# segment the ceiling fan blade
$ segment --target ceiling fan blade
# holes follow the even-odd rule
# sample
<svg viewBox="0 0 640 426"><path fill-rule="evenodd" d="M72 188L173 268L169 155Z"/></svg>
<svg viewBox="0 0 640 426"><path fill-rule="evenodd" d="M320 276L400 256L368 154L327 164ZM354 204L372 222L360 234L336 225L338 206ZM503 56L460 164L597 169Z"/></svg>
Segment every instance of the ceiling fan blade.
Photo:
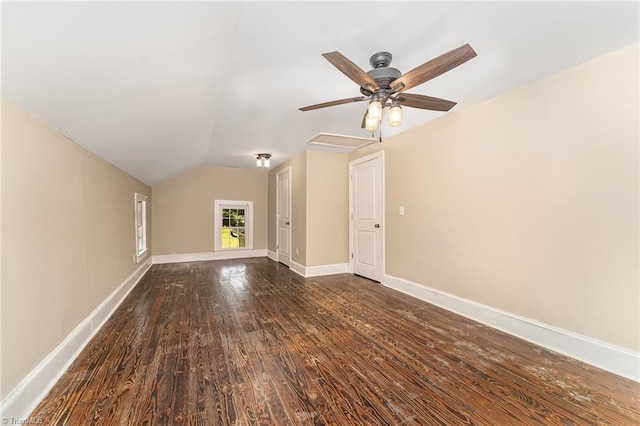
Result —
<svg viewBox="0 0 640 426"><path fill-rule="evenodd" d="M423 109L439 111L448 111L456 105L456 103L448 100L428 96L406 93L402 93L395 98L404 106Z"/></svg>
<svg viewBox="0 0 640 426"><path fill-rule="evenodd" d="M363 96L355 97L332 101L299 108L300 111L306 111L318 109L333 106L349 103L362 101L368 99Z"/></svg>
<svg viewBox="0 0 640 426"><path fill-rule="evenodd" d="M327 60L353 81L363 88L372 92L380 88L378 84L363 70L339 52L335 51L322 54Z"/></svg>
<svg viewBox="0 0 640 426"><path fill-rule="evenodd" d="M421 84L442 74L456 67L477 56L477 54L468 43L462 46L446 53L423 64L406 73L391 83L391 92L401 92Z"/></svg>

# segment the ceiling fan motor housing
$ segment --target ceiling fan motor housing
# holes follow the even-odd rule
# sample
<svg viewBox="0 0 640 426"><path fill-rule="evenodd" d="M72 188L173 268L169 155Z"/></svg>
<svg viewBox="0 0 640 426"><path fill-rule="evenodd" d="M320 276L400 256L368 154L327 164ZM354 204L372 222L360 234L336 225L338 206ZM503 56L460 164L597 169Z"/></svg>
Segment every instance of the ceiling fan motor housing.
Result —
<svg viewBox="0 0 640 426"><path fill-rule="evenodd" d="M398 70L389 66L392 56L390 52L378 52L371 56L369 61L373 69L367 72L367 73L378 85L381 89L389 90L391 83L398 78L403 74ZM360 90L363 95L370 96L373 92L361 87Z"/></svg>
<svg viewBox="0 0 640 426"><path fill-rule="evenodd" d="M374 79L380 88L384 88L388 89L391 83L402 75L400 71L394 68L390 67L386 67L382 68L376 68L369 71L367 73L370 77Z"/></svg>

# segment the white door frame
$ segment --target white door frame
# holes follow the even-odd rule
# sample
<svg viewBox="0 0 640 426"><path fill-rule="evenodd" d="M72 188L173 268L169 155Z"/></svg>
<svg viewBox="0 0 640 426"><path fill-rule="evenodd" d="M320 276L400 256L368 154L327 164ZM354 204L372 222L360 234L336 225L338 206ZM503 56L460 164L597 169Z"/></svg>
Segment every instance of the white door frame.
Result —
<svg viewBox="0 0 640 426"><path fill-rule="evenodd" d="M280 252L279 248L280 244L279 221L280 217L280 202L279 204L280 196L280 191L279 187L280 175L284 173L289 172L289 210L288 214L291 222L292 200L292 194L291 190L292 186L292 166L288 166L280 170L276 174L276 218L275 222L276 228L276 260L280 262ZM291 225L289 225L289 233L288 231L289 239L288 243L289 251L289 259L287 259L287 265L291 265Z"/></svg>
<svg viewBox="0 0 640 426"><path fill-rule="evenodd" d="M382 221L381 244L382 249L381 258L382 273L381 282L383 281L385 274L385 253L386 249L385 238L386 231L385 214L386 205L385 196L385 158L384 151L382 150L349 162L349 272L353 274L353 252L354 248L353 239L354 228L353 221L353 208L354 204L352 187L353 183L352 177L353 173L353 169L355 165L380 157L381 160L382 186Z"/></svg>

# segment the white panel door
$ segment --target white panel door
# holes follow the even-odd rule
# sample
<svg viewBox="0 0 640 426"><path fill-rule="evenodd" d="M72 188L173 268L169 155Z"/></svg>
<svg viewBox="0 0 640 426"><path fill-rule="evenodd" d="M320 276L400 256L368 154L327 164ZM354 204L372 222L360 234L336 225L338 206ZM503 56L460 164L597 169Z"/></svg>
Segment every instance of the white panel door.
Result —
<svg viewBox="0 0 640 426"><path fill-rule="evenodd" d="M276 175L277 207L277 255L278 261L288 266L290 265L290 256L291 202L291 168L287 168Z"/></svg>
<svg viewBox="0 0 640 426"><path fill-rule="evenodd" d="M359 162L352 163L351 186L352 232L352 264L354 273L379 282L382 277L382 269L383 231L382 227L383 203L383 191L382 156L378 155L372 158Z"/></svg>

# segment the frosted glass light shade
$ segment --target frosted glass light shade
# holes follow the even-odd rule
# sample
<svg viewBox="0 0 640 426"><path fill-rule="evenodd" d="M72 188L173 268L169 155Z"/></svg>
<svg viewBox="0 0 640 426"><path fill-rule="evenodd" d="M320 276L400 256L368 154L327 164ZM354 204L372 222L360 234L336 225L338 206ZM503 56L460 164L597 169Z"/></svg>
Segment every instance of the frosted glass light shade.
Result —
<svg viewBox="0 0 640 426"><path fill-rule="evenodd" d="M369 103L368 110L367 114L370 119L379 121L382 117L382 105L380 101L374 99Z"/></svg>
<svg viewBox="0 0 640 426"><path fill-rule="evenodd" d="M396 127L402 124L403 114L403 113L402 109L400 105L395 105L390 108L390 109L388 117L388 122L391 127Z"/></svg>
<svg viewBox="0 0 640 426"><path fill-rule="evenodd" d="M269 168L270 166L270 158L265 158L264 157L262 166L265 168Z"/></svg>
<svg viewBox="0 0 640 426"><path fill-rule="evenodd" d="M379 121L379 119L372 119L368 114L367 117L365 124L365 129L372 132L378 129Z"/></svg>

